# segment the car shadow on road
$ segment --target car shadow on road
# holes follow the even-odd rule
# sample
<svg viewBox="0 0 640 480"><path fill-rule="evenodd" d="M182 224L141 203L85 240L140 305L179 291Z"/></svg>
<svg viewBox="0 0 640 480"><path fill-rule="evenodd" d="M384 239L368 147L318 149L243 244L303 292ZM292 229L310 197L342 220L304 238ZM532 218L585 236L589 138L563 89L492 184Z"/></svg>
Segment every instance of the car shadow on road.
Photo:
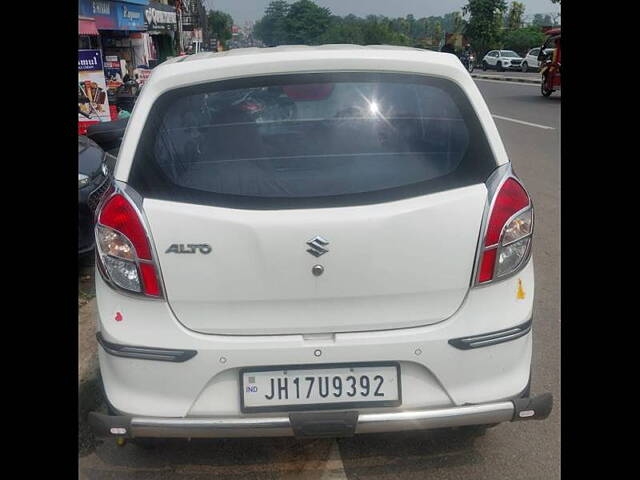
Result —
<svg viewBox="0 0 640 480"><path fill-rule="evenodd" d="M362 435L351 438L339 439L338 442L346 476L348 478L385 477L408 479L413 478L420 479L429 477L429 471L440 468L449 468L475 464L484 462L484 456L474 448L475 440L482 441L476 434L460 430L419 431L388 434Z"/></svg>
<svg viewBox="0 0 640 480"><path fill-rule="evenodd" d="M209 476L219 479L234 478L325 479L356 478L392 474L399 478L424 477L431 469L473 464L484 461L482 455L473 449L476 436L459 431L434 431L360 435L350 438L335 439L306 439L282 438L163 440L150 450L131 443L119 448L111 438L97 446L96 452L80 462L81 478L93 479L110 478L116 473L118 479L143 478L202 478Z"/></svg>

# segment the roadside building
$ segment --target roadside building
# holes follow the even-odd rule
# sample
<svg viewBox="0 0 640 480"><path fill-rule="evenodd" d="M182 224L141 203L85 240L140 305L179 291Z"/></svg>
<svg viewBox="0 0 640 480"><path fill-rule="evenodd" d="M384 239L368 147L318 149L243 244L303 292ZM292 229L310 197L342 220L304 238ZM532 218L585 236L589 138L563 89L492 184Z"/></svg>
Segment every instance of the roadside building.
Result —
<svg viewBox="0 0 640 480"><path fill-rule="evenodd" d="M120 73L122 77L126 75L133 76L133 70L140 66L148 66L150 56L151 40L146 32L145 19L145 9L148 4L148 0L130 0L126 1L104 0L79 0L79 14L85 17L93 18L98 31L104 59L108 62L108 67L115 68L115 61L120 67Z"/></svg>
<svg viewBox="0 0 640 480"><path fill-rule="evenodd" d="M151 46L149 63L149 67L153 68L156 65L163 62L168 58L176 55L175 47L176 43L177 17L176 13L175 2L165 1L149 1L145 11L145 25L148 33L151 39Z"/></svg>

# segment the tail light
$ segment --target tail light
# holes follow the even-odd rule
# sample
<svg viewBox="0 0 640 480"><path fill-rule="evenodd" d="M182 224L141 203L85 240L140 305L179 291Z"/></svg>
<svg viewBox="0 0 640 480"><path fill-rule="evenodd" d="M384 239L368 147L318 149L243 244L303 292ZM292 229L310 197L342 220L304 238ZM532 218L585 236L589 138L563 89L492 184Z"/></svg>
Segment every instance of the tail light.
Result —
<svg viewBox="0 0 640 480"><path fill-rule="evenodd" d="M102 205L98 214L95 232L99 266L102 273L106 275L111 282L122 289L152 297L161 297L157 266L153 260L150 243L143 224L136 210L124 195L117 193L106 200Z"/></svg>
<svg viewBox="0 0 640 480"><path fill-rule="evenodd" d="M522 267L531 247L531 237L533 230L533 208L529 197L523 186L514 177L509 177L499 188L490 211L479 261L477 284L484 284L516 272Z"/></svg>

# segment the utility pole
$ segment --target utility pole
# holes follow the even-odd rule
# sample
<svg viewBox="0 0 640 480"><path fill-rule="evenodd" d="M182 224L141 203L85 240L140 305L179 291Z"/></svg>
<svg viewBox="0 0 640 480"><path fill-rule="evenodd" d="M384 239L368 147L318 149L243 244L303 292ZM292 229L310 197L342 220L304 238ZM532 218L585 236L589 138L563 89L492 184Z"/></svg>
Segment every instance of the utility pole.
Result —
<svg viewBox="0 0 640 480"><path fill-rule="evenodd" d="M178 42L178 46L179 54L182 54L184 51L183 43L182 26L182 0L176 0L177 27Z"/></svg>

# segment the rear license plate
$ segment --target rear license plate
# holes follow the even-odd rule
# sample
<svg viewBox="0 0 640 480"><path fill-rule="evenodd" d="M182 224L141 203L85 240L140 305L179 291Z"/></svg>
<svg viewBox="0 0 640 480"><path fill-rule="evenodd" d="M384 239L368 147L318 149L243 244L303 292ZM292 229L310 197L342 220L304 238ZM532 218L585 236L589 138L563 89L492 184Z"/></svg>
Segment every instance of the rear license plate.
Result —
<svg viewBox="0 0 640 480"><path fill-rule="evenodd" d="M334 364L310 366L257 367L241 369L240 374L242 412L286 411L391 406L401 406L400 369L399 364L395 362L372 363Z"/></svg>

